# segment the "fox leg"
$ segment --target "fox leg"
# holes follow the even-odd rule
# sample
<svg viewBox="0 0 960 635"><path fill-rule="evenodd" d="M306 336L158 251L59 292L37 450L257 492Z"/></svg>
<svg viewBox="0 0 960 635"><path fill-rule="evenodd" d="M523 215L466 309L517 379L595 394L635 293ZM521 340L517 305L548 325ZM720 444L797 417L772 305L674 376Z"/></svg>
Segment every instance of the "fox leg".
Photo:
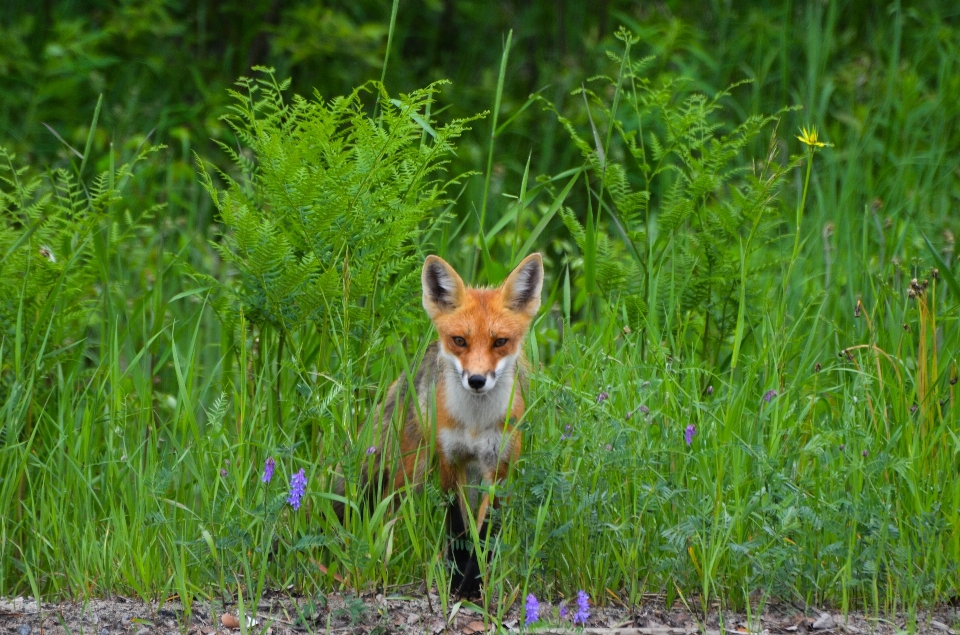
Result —
<svg viewBox="0 0 960 635"><path fill-rule="evenodd" d="M447 521L449 540L447 548L447 556L453 565L450 590L454 595L461 597L475 597L479 595L482 582L477 554L473 548L470 529L470 509L464 489L466 482L466 471L463 465L448 464L441 453L440 462L440 475L441 485L444 491L456 491L456 501L451 502L447 512Z"/></svg>
<svg viewBox="0 0 960 635"><path fill-rule="evenodd" d="M463 518L465 528L466 526L466 520L470 512L469 506L464 489L466 482L466 471L464 466L450 463L445 458L441 452L439 463L441 487L443 491L455 491L457 496L459 510Z"/></svg>

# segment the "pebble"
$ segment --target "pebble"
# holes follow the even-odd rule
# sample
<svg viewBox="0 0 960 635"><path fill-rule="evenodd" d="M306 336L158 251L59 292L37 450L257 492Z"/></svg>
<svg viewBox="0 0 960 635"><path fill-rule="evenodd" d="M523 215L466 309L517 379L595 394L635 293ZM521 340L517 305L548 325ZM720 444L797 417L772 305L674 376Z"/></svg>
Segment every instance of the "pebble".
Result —
<svg viewBox="0 0 960 635"><path fill-rule="evenodd" d="M20 626L17 630L18 635L30 635L32 628L28 625L25 624Z"/></svg>
<svg viewBox="0 0 960 635"><path fill-rule="evenodd" d="M100 634L98 635L110 635L110 633L109 629L105 628L103 628L100 632Z"/></svg>
<svg viewBox="0 0 960 635"><path fill-rule="evenodd" d="M837 627L836 621L834 619L829 613L822 613L820 617L813 622L812 627L815 630L829 630Z"/></svg>

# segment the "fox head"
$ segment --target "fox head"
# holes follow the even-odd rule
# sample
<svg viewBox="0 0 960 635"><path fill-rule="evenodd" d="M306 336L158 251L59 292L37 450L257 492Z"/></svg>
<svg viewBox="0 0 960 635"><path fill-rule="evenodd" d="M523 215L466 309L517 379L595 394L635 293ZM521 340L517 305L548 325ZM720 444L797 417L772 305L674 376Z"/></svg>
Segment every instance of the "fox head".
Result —
<svg viewBox="0 0 960 635"><path fill-rule="evenodd" d="M543 277L543 266L540 254L531 254L519 264L500 287L492 289L468 288L449 264L437 256L427 256L422 273L423 305L438 331L441 355L458 375L464 389L478 395L490 392L504 373L512 376L524 337L540 306Z"/></svg>

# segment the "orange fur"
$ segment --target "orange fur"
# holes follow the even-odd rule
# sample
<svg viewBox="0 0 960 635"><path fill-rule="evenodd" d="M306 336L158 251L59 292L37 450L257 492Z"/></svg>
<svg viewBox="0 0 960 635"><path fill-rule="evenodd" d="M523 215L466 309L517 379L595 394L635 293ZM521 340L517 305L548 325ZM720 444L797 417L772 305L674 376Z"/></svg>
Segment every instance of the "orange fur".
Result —
<svg viewBox="0 0 960 635"><path fill-rule="evenodd" d="M402 378L395 382L377 413L381 426L389 426L397 407L405 408L400 436L401 462L392 478L394 488L422 483L430 463L426 448L436 447L441 488L456 492L464 519L471 511L465 488L502 482L521 453L520 432L511 424L524 416L522 342L539 307L543 276L541 255L535 253L522 261L498 289L468 288L448 264L434 255L426 259L423 272L423 303L438 332L439 340L431 345L414 382L419 411L427 414L435 402L435 422L421 422L412 399L405 396L407 382ZM481 527L491 504L498 505L484 492L476 510L476 526ZM481 482L470 482L470 475L478 472ZM435 432L436 438L426 442Z"/></svg>

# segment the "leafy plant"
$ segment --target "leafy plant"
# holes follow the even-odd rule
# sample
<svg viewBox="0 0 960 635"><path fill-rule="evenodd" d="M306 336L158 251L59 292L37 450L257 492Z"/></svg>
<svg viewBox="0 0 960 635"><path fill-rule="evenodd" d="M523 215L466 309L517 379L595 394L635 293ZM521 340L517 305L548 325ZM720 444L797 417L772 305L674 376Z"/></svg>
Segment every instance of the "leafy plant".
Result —
<svg viewBox="0 0 960 635"><path fill-rule="evenodd" d="M137 164L149 151L144 151L129 163L102 173L84 184L75 174L82 173L84 161L76 172L61 167L41 176L26 166L17 166L13 154L0 146L0 337L13 347L17 373L36 356L69 350L72 344L84 338L90 311L100 292L95 286L104 267L105 245L112 240L120 242L135 223L130 214L119 214L120 220L111 217L111 213L121 200L120 191Z"/></svg>
<svg viewBox="0 0 960 635"><path fill-rule="evenodd" d="M419 246L447 216L436 211L448 202L446 189L460 177L444 181L442 171L467 120L456 120L435 128L428 114L439 83L393 100L381 84L370 82L346 96L329 100L282 97L288 83L278 84L268 70L264 79L241 79L230 114L225 119L246 149L239 151L222 144L242 176L236 178L220 173L227 186L220 190L204 166L201 174L225 225L216 249L240 273L240 285L226 289L231 302L220 315L228 320L241 312L254 323L274 328L282 337L308 326L345 356L350 342L359 350L368 350L405 317L418 296ZM371 113L363 101L368 95L376 102Z"/></svg>
<svg viewBox="0 0 960 635"><path fill-rule="evenodd" d="M690 325L673 317L692 314L697 327L696 334L706 356L709 343L714 358L736 323L738 299L745 278L754 279L761 269L748 266L756 252L774 235L778 222L778 194L784 177L800 160L795 158L779 165L773 135L765 158L748 163L746 155L766 128L778 121L777 116L750 116L734 127L717 116L730 89L711 98L687 91L688 82L674 78L655 83L642 75L650 60L632 61L629 50L637 40L623 29L616 36L625 43L623 56L610 55L620 68L618 77L595 80L608 83L614 102L608 107L600 95L584 87L574 92L589 101L588 113L592 142L582 137L573 122L557 114L590 169L587 217L582 223L571 209L561 211L563 219L584 256L585 294L601 293L622 299L634 328L672 324L676 332ZM609 124L603 140L592 115L598 109ZM609 235L607 227L615 228L616 236ZM649 307L656 308L646 322Z"/></svg>

